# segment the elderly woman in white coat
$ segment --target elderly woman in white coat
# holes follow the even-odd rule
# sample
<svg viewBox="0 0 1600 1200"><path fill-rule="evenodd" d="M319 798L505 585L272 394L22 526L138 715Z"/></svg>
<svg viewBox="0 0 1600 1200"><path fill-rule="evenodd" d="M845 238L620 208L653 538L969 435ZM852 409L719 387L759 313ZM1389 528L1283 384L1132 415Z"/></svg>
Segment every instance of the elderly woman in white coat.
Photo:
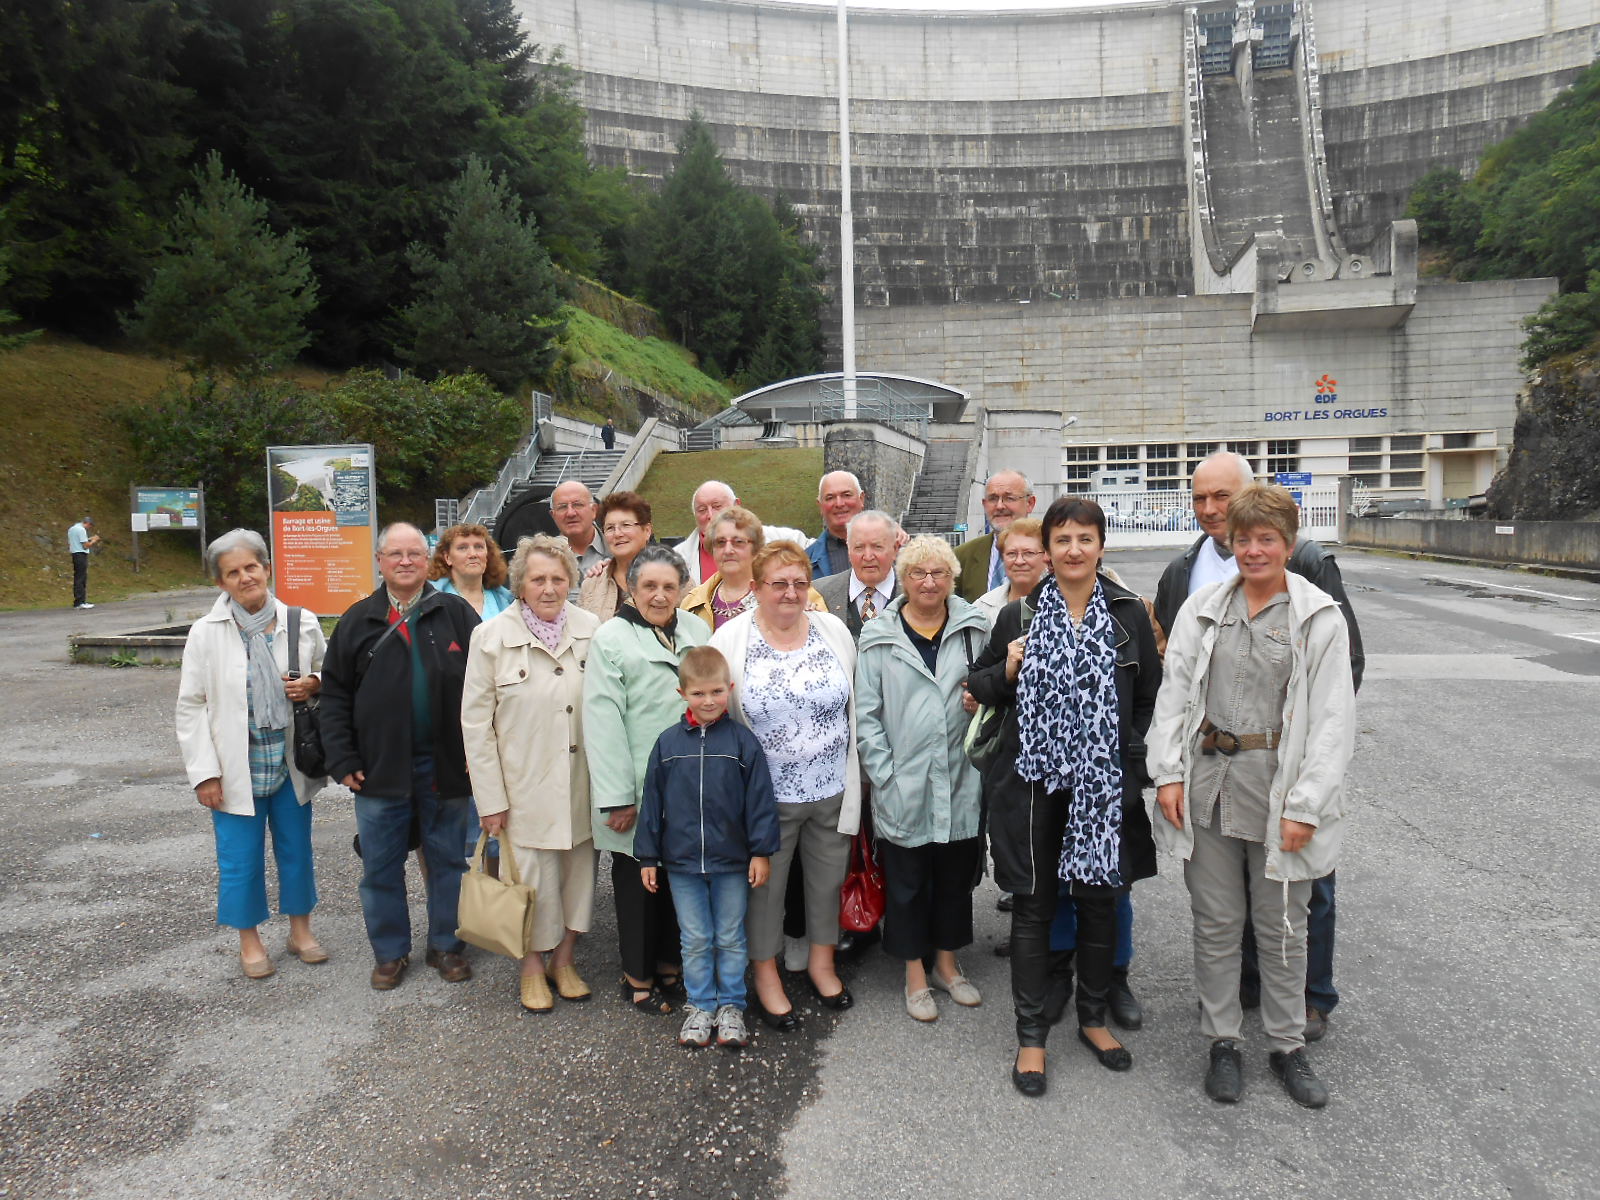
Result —
<svg viewBox="0 0 1600 1200"><path fill-rule="evenodd" d="M1203 1032L1211 1042L1204 1090L1216 1102L1235 1103L1242 1095L1240 941L1248 911L1260 940L1263 1024L1271 1047L1268 1064L1295 1102L1317 1109L1327 1102L1327 1090L1310 1067L1304 1041L1307 912L1313 881L1333 871L1340 848L1343 782L1354 744L1354 692L1345 619L1334 599L1286 568L1296 543L1298 509L1284 488L1255 485L1238 492L1229 505L1226 531L1240 571L1236 579L1202 588L1186 601L1171 631L1164 661L1165 673L1147 739L1147 761L1162 819L1153 821L1159 838L1183 857L1193 913L1195 966Z"/></svg>
<svg viewBox="0 0 1600 1200"><path fill-rule="evenodd" d="M856 745L855 644L844 622L826 613L807 611L812 563L797 543L779 540L764 547L753 563L757 607L731 619L713 634L710 642L728 661L734 685L730 707L733 717L751 728L766 753L778 803L781 843L767 886L753 891L747 913L747 935L758 1017L770 1028L786 1032L799 1024L778 972L777 955L783 946L782 911L789 870L797 850L802 855L807 935L811 941L806 977L821 1004L838 1011L851 1007L854 999L836 972L835 952L839 934L840 889L848 867L850 840L860 826L861 778Z"/></svg>
<svg viewBox="0 0 1600 1200"><path fill-rule="evenodd" d="M310 915L317 902L311 842L311 799L326 781L304 776L293 757L293 703L311 699L320 689L320 671L326 643L315 614L298 612L298 673L290 673L290 609L272 595L268 548L259 533L237 528L214 540L206 550L206 568L223 592L211 610L191 627L184 649L176 710L177 735L187 775L199 803L211 811L219 873L217 923L239 930L241 969L249 979L265 979L276 972L257 928L269 918L265 871L265 838L270 828L279 881L278 908L291 922L285 950L309 965L329 959L311 931Z"/></svg>
<svg viewBox="0 0 1600 1200"><path fill-rule="evenodd" d="M508 573L514 604L473 630L464 682L461 718L464 744L482 829L514 854L519 876L538 894L531 949L521 962L519 1001L528 1012L549 1013L554 1005L551 984L565 1001L585 1001L592 993L574 966L577 937L590 928L597 856L591 831L589 773L583 747L583 683L590 642L601 621L567 600L579 567L565 539L541 535L521 538Z"/></svg>

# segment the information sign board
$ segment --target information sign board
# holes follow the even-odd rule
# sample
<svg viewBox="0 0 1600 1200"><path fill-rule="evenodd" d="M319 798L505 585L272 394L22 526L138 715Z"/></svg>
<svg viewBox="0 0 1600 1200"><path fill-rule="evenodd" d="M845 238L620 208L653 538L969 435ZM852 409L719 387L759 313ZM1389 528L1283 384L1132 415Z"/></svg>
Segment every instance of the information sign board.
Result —
<svg viewBox="0 0 1600 1200"><path fill-rule="evenodd" d="M331 446L269 447L267 451L271 534L275 595L287 604L301 606L319 615L338 615L375 588L374 557L377 521L373 450L370 444Z"/></svg>

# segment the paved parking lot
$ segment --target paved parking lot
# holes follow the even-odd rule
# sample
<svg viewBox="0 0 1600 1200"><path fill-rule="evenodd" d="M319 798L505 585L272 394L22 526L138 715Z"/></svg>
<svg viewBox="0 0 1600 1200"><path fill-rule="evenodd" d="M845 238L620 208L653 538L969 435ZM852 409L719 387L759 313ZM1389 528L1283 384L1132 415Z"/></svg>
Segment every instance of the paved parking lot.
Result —
<svg viewBox="0 0 1600 1200"><path fill-rule="evenodd" d="M12 783L0 797L0 1180L0 1196L176 1196L222 1188L231 1197L546 1196L586 1197L1087 1196L1592 1197L1599 1113L1595 826L1600 783L1600 585L1350 553L1340 554L1369 649L1340 894L1338 979L1345 998L1314 1058L1334 1097L1320 1114L1297 1109L1267 1073L1257 1025L1247 1023L1246 1098L1235 1108L1214 1107L1199 1090L1204 1054L1193 1013L1186 898L1175 863L1137 889L1135 984L1148 1010L1131 1074L1112 1076L1065 1034L1052 1045L1050 1094L1027 1102L1009 1087L1012 1034L1004 961L991 954L1004 929L989 883L978 892L979 942L964 957L987 1002L923 1028L902 1013L898 968L874 954L850 978L859 1003L840 1019L811 1007L801 1036L762 1035L744 1056L679 1051L669 1025L633 1015L617 998L607 885L579 960L597 998L537 1020L516 1007L512 964L475 955L478 978L452 987L419 970L394 994L368 990L348 804L330 792L318 801L319 933L336 958L319 969L284 960L264 985L239 978L233 936L212 926L214 865L208 823L185 786L170 726L176 671L68 665L68 631L132 629L204 611L205 593L0 618L0 684L9 702L0 753ZM1113 555L1128 582L1150 592L1167 552Z"/></svg>

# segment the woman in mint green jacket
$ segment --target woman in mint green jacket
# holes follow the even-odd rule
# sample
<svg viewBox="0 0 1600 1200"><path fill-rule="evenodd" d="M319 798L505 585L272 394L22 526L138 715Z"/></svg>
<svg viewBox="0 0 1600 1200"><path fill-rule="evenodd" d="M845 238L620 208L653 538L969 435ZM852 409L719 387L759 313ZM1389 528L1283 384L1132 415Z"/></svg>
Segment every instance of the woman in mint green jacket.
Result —
<svg viewBox="0 0 1600 1200"><path fill-rule="evenodd" d="M678 608L689 574L680 556L664 546L648 545L635 556L627 575L630 598L594 634L585 670L583 722L593 810L592 825L596 849L610 851L623 977L620 986L623 997L642 1012L668 1014L681 996L681 955L677 922L669 888L663 875L657 893L645 891L632 840L650 752L661 733L677 721L683 710L676 673L684 651L709 641L710 630L703 620Z"/></svg>
<svg viewBox="0 0 1600 1200"><path fill-rule="evenodd" d="M962 976L955 953L973 941L971 893L983 858L980 831L981 781L963 751L969 718L962 706L963 686L970 665L987 643L988 621L978 609L953 594L958 565L954 554L944 539L924 536L913 539L900 552L895 566L904 594L862 627L856 673L857 731L861 764L871 783L872 814L886 889L884 951L906 963L905 1005L910 1016L922 1022L938 1019L931 988L946 991L955 1003L971 1006L982 1002L977 989ZM924 959L933 957L932 973L925 970Z"/></svg>

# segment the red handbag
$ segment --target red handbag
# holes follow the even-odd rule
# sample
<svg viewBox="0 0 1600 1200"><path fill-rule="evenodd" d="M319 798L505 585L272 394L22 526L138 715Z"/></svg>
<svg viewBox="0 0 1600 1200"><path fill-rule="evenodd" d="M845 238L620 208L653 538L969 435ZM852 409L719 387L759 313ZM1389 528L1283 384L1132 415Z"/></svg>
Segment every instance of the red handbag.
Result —
<svg viewBox="0 0 1600 1200"><path fill-rule="evenodd" d="M841 888L840 925L842 930L857 933L864 933L874 929L883 917L885 909L885 892L883 874L874 856L870 839L864 827L853 837L849 867Z"/></svg>

